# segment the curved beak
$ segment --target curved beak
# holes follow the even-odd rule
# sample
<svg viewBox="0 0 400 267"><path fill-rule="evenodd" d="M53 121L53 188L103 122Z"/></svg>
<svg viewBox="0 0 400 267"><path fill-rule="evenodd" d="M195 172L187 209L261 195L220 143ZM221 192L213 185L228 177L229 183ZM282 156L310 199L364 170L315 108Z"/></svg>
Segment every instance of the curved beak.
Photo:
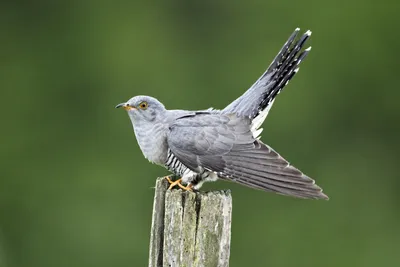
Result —
<svg viewBox="0 0 400 267"><path fill-rule="evenodd" d="M121 103L115 106L117 107L114 108L118 108L122 107L126 110L129 111L127 110L135 109L135 107L133 107L128 104L124 103Z"/></svg>

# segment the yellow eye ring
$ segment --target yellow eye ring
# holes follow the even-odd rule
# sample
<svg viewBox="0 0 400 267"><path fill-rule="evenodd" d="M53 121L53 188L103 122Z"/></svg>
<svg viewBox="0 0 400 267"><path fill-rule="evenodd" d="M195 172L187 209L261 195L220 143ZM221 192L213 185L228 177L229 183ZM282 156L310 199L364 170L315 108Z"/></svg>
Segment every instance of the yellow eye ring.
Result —
<svg viewBox="0 0 400 267"><path fill-rule="evenodd" d="M143 110L147 109L148 105L148 103L144 101L142 102L138 105L139 108Z"/></svg>

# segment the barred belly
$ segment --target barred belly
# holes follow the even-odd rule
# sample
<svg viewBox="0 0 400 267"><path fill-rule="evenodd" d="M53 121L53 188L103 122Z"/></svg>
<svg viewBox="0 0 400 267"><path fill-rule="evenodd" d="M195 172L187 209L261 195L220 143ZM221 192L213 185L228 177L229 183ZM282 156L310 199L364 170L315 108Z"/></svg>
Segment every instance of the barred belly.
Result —
<svg viewBox="0 0 400 267"><path fill-rule="evenodd" d="M168 170L179 176L183 176L188 174L191 172L195 173L192 171L179 161L170 150L169 148L168 150L168 154L165 166Z"/></svg>

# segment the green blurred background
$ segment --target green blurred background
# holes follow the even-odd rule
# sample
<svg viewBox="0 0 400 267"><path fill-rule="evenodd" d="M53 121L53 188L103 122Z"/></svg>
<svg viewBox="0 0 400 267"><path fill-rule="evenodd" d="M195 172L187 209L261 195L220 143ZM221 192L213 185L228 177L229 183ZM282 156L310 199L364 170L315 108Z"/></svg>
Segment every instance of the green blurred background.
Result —
<svg viewBox="0 0 400 267"><path fill-rule="evenodd" d="M154 179L167 174L165 169L148 163L138 148L128 117L123 111L114 109L114 105L140 93L155 96L169 108L202 109L210 107L222 108L241 94L260 76L295 28L311 29L313 34L309 43L313 48L298 75L278 98L264 126L263 140L316 180L330 197L330 201L304 201L261 192L225 182L206 184L204 190L231 188L234 199L231 258L231 267L250 266L400 266L400 216L399 137L400 93L398 77L398 49L400 45L398 3L367 1L185 1L49 1L2 1L0 5L1 170L0 185L0 266L20 267L51 266L147 266Z"/></svg>

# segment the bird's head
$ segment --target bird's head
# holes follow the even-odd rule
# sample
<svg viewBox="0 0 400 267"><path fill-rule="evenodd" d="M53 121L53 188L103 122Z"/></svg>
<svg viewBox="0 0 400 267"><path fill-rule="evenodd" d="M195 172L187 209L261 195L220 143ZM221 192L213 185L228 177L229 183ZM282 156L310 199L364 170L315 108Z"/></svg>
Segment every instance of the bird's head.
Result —
<svg viewBox="0 0 400 267"><path fill-rule="evenodd" d="M149 96L135 96L130 99L126 102L118 104L116 107L117 108L123 107L128 113L129 117L130 117L133 124L148 121L150 122L155 120L166 111L164 105L154 98Z"/></svg>

